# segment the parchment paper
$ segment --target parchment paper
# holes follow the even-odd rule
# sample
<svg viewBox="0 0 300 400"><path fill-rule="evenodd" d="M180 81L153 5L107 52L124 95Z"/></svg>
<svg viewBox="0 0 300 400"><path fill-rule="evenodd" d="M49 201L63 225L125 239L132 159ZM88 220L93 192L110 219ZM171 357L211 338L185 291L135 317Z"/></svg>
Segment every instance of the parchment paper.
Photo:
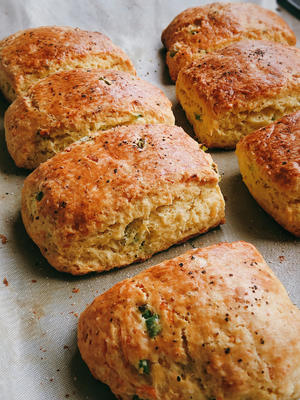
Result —
<svg viewBox="0 0 300 400"><path fill-rule="evenodd" d="M287 289L294 303L300 306L300 282L299 243L268 216L251 197L241 180L234 151L217 151L211 153L223 175L221 187L226 199L227 224L188 242L156 255L144 263L98 275L93 274L86 277L74 278L55 271L40 254L37 248L26 234L20 216L20 194L23 181L28 172L15 167L6 150L3 126L3 114L8 105L0 96L0 233L7 237L7 243L0 243L0 400L29 400L78 399L104 400L115 398L105 385L93 379L80 357L76 342L77 316L95 296L110 288L113 284L163 260L179 255L192 247L199 247L222 241L245 240L255 244ZM192 132L175 97L175 88L168 77L160 37L162 30L179 12L190 6L204 3L203 1L161 0L102 0L76 0L72 1L52 0L0 0L0 39L18 30L41 25L69 25L91 30L102 31L127 52L135 64L139 76L159 86L173 102L177 123L190 133ZM300 22L277 6L274 0L255 2L280 13L291 26L300 38ZM5 277L8 283L1 283Z"/></svg>

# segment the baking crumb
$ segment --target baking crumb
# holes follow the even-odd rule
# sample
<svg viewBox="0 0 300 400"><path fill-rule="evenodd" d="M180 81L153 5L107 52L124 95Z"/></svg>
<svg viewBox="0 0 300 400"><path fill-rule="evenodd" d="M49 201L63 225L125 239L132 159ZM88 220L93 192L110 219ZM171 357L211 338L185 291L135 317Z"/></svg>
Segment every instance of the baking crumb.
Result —
<svg viewBox="0 0 300 400"><path fill-rule="evenodd" d="M3 280L3 284L7 287L9 284L7 279L6 276Z"/></svg>
<svg viewBox="0 0 300 400"><path fill-rule="evenodd" d="M66 394L65 397L68 398L71 396L68 394Z"/></svg>
<svg viewBox="0 0 300 400"><path fill-rule="evenodd" d="M32 283L36 283L38 281L34 279L33 278Z"/></svg>
<svg viewBox="0 0 300 400"><path fill-rule="evenodd" d="M74 313L74 316L78 318L78 313Z"/></svg>
<svg viewBox="0 0 300 400"><path fill-rule="evenodd" d="M8 241L6 236L2 234L0 234L0 237L2 244L6 244L7 242Z"/></svg>
<svg viewBox="0 0 300 400"><path fill-rule="evenodd" d="M78 288L73 288L72 291L72 293L77 293L81 290Z"/></svg>
<svg viewBox="0 0 300 400"><path fill-rule="evenodd" d="M49 378L51 379L48 381L53 382L53 378Z"/></svg>
<svg viewBox="0 0 300 400"><path fill-rule="evenodd" d="M62 348L67 349L69 350L69 346L65 345L64 346L64 347Z"/></svg>
<svg viewBox="0 0 300 400"><path fill-rule="evenodd" d="M281 255L281 256L278 257L280 263L282 263L285 259L285 257Z"/></svg>

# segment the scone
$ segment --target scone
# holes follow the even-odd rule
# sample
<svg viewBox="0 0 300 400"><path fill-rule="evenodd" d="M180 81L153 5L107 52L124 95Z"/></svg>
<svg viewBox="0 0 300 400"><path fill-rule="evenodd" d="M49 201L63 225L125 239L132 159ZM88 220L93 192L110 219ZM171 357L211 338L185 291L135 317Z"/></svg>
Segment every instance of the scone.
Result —
<svg viewBox="0 0 300 400"><path fill-rule="evenodd" d="M300 111L284 117L275 123L249 134L238 143L236 151L243 180L254 198L273 218L287 230L294 234L295 236L300 237Z"/></svg>
<svg viewBox="0 0 300 400"><path fill-rule="evenodd" d="M300 109L300 49L275 43L262 41L240 41L216 52L208 54L180 71L176 85L177 96L200 141L210 148L234 148L239 140L247 134L269 124L286 114Z"/></svg>
<svg viewBox="0 0 300 400"><path fill-rule="evenodd" d="M203 152L197 143L179 127L162 125L131 125L113 129L99 134L92 135L66 149L41 165L25 179L22 195L22 215L24 224L28 233L52 266L59 270L76 275L85 274L92 271L102 271L127 265L135 261L144 260L150 257L155 253L208 230L224 222L224 201L218 185L219 176L211 156Z"/></svg>
<svg viewBox="0 0 300 400"><path fill-rule="evenodd" d="M75 141L97 130L106 130L120 125L139 124L162 124L173 125L175 121L171 108L172 104L160 89L134 76L122 71L90 70L77 69L54 74L38 82L30 88L26 95L17 98L8 109L5 115L5 130L8 149L17 166L32 169L56 154Z"/></svg>
<svg viewBox="0 0 300 400"><path fill-rule="evenodd" d="M166 59L172 81L176 81L179 71L193 60L200 57L204 54L227 46L232 43L245 39L258 40L268 40L292 45L296 45L296 38L293 32L284 20L272 11L263 8L258 5L250 3L214 3L187 9L174 18L174 19L162 33L162 41L167 50Z"/></svg>
<svg viewBox="0 0 300 400"><path fill-rule="evenodd" d="M118 47L114 45L108 37L100 33L87 31L76 28L56 26L44 26L20 31L0 41L0 89L8 100L13 101L18 95L24 95L30 86L39 80L53 73L64 70L69 70L77 68L89 68L114 69L126 71L135 75L135 70L132 63L126 54Z"/></svg>
<svg viewBox="0 0 300 400"><path fill-rule="evenodd" d="M117 398L124 400L147 399L152 400L297 400L300 396L300 311L291 302L284 288L254 246L244 242L222 243L205 248L193 250L141 272L136 276L119 283L97 298L80 316L78 331L78 343L81 354L94 377L109 385Z"/></svg>

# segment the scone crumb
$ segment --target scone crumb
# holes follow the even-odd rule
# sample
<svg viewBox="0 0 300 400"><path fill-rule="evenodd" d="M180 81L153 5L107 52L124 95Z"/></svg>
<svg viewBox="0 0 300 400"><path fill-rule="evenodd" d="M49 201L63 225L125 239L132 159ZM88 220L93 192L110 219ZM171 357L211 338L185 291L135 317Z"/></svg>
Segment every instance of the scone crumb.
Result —
<svg viewBox="0 0 300 400"><path fill-rule="evenodd" d="M7 287L9 284L7 279L6 276L3 280L3 284Z"/></svg>
<svg viewBox="0 0 300 400"><path fill-rule="evenodd" d="M7 241L7 237L3 234L0 234L0 237L2 244L6 244L8 240Z"/></svg>

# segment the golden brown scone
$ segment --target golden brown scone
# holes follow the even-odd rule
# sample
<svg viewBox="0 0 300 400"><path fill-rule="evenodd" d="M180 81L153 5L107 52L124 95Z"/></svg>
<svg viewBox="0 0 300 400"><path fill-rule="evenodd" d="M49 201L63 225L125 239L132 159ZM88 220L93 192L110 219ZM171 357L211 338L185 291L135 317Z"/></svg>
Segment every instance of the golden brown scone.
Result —
<svg viewBox="0 0 300 400"><path fill-rule="evenodd" d="M160 89L134 76L122 71L90 70L77 69L54 74L38 82L30 88L26 95L17 98L7 111L5 115L5 130L8 149L17 166L32 169L56 154L75 141L95 131L106 130L120 125L139 124L161 124L174 125L175 120L171 109L172 104Z"/></svg>
<svg viewBox="0 0 300 400"><path fill-rule="evenodd" d="M126 71L135 75L135 70L132 63L128 57L119 47L115 46L109 38L98 32L93 32L82 30L78 28L55 26L44 26L20 31L0 41L0 89L8 100L13 101L18 95L24 95L30 86L42 78L59 71L80 68L114 69Z"/></svg>
<svg viewBox="0 0 300 400"><path fill-rule="evenodd" d="M300 109L300 49L276 43L261 41L240 41L216 52L208 54L180 71L176 85L177 96L199 140L208 147L234 148L236 144L243 136L268 124L280 118L284 115Z"/></svg>
<svg viewBox="0 0 300 400"><path fill-rule="evenodd" d="M245 242L222 243L205 248L192 250L179 257L166 261L116 285L96 299L80 316L78 331L78 344L83 359L87 364L94 377L105 382L119 399L178 400L297 400L300 395L300 311L291 302L284 288L254 246Z"/></svg>
<svg viewBox="0 0 300 400"><path fill-rule="evenodd" d="M250 3L214 3L187 9L174 18L174 19L162 33L162 41L167 50L166 59L172 81L176 81L179 71L193 60L206 53L225 47L234 42L246 39L261 40L268 40L292 45L296 45L296 38L293 32L284 20L272 11L263 8L258 5Z"/></svg>
<svg viewBox="0 0 300 400"><path fill-rule="evenodd" d="M224 222L224 201L218 185L218 173L210 155L203 152L197 143L179 127L162 125L131 125L114 129L87 137L85 141L77 142L38 167L25 181L22 196L22 215L25 227L28 233L52 266L59 270L77 275L95 271L102 271L130 264L135 261L144 260L156 253L188 238L206 231Z"/></svg>
<svg viewBox="0 0 300 400"><path fill-rule="evenodd" d="M238 143L236 153L238 157L240 169L243 179L251 194L262 207L280 224L286 229L300 238L300 111L284 117L275 123L249 134Z"/></svg>

